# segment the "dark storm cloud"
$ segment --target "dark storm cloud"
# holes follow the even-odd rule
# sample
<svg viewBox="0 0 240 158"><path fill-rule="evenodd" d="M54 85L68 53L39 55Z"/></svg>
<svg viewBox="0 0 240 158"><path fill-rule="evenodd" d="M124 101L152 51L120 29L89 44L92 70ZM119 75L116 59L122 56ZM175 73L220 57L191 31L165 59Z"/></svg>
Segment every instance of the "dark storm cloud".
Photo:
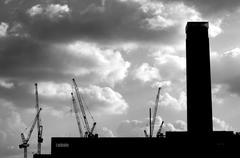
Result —
<svg viewBox="0 0 240 158"><path fill-rule="evenodd" d="M64 80L69 79L69 76L65 76L62 71L64 66L61 57L53 54L51 49L49 45L45 43L41 43L33 40L27 37L8 37L0 39L0 73L1 71L0 77L6 80L13 85L11 88L0 87L0 96L6 100L10 100L18 107L28 107L34 105L34 97L32 92L34 91L34 82L53 80L56 82L61 82Z"/></svg>
<svg viewBox="0 0 240 158"><path fill-rule="evenodd" d="M178 31L180 26L168 27L163 29L157 30L146 28L143 21L153 16L149 13L147 13L140 9L142 6L142 2L127 0L129 1L111 0L102 1L100 0L76 0L66 1L62 0L54 1L53 0L47 1L32 1L22 0L20 1L14 1L4 4L4 1L1 1L0 12L0 20L2 21L9 22L10 28L13 27L13 22L18 22L22 25L24 30L33 38L51 42L69 42L81 39L82 40L86 40L102 42L109 42L130 41L172 43L176 41L176 37L179 33ZM235 10L239 6L240 1L236 0L227 1L221 0L216 1L214 0L203 0L199 1L193 0L182 0L186 5L191 6L199 10L201 14L210 15L220 12ZM52 4L66 5L69 9L68 14L59 18L51 19L47 17L47 14L39 13L42 15L34 16L30 16L27 11L36 5L40 5L42 9L45 9ZM173 2L182 2L175 0L152 0L166 3Z"/></svg>
<svg viewBox="0 0 240 158"><path fill-rule="evenodd" d="M53 76L57 77L60 73L60 71L63 66L58 62L58 56L52 55L51 50L48 44L42 44L29 38L19 37L8 37L6 38L0 39L1 48L0 49L0 66L1 76L5 78L13 78L28 81L47 79Z"/></svg>
<svg viewBox="0 0 240 158"><path fill-rule="evenodd" d="M28 4L25 0L22 7L12 11L12 20L21 23L26 32L33 38L53 42L69 42L81 39L88 40L92 40L100 42L135 41L154 42L161 41L162 43L167 42L174 42L174 35L178 34L178 27L170 27L166 29L158 30L151 30L144 27L143 21L151 15L145 13L140 9L141 5L139 2L121 2L117 0L112 1L108 0L104 3L99 0L84 0L82 1L69 1L69 3L62 3L62 5L67 5L69 8L69 13L58 19L51 19L47 17L47 14L34 16L30 16L27 11L39 3L43 9L49 6L52 3L46 4L42 4L39 2L32 3Z"/></svg>

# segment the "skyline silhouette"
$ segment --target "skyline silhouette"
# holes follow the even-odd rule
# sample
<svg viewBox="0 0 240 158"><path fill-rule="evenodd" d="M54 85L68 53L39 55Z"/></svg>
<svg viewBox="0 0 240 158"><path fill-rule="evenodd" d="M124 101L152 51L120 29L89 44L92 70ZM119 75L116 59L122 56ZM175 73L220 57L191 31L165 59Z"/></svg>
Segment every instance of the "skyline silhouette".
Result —
<svg viewBox="0 0 240 158"><path fill-rule="evenodd" d="M239 1L235 0L224 1L206 0L197 1L181 0L75 0L68 1L64 0L32 1L24 0L0 0L0 158L17 158L23 156L23 151L17 147L22 142L20 134L23 132L26 136L30 128L36 112L35 107L34 83L38 83L39 93L39 104L42 109L41 114L41 119L43 127L43 134L42 153L51 153L51 137L79 137L79 132L71 99L72 85L71 79L75 78L86 104L94 119L89 122L90 128L96 120L97 124L94 130L101 137L144 137L144 130L149 131L149 118L148 113L149 107L153 109L158 87L162 86L153 136L155 137L162 121L164 121L162 132L171 131L187 131L186 48L185 44L186 35L185 28L188 21L209 21L208 33L210 50L212 102L212 117L213 131L240 131L239 119L240 115L239 105L240 101L240 75L239 71L240 63ZM37 134L35 128L29 143L28 154L37 153ZM196 114L195 128L199 129L208 125L203 123L204 111ZM199 80L197 84L201 90L205 81ZM199 105L204 94L199 92Z"/></svg>

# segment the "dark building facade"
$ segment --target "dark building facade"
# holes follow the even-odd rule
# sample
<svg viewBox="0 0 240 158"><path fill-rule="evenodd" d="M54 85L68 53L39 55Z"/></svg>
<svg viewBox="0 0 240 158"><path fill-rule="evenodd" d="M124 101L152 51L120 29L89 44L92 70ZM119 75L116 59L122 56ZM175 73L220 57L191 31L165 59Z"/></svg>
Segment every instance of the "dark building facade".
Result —
<svg viewBox="0 0 240 158"><path fill-rule="evenodd" d="M212 104L211 89L210 54L209 48L208 27L208 22L188 22L186 28L186 48L187 82L187 129L189 134L196 135L207 135L213 131L212 114Z"/></svg>

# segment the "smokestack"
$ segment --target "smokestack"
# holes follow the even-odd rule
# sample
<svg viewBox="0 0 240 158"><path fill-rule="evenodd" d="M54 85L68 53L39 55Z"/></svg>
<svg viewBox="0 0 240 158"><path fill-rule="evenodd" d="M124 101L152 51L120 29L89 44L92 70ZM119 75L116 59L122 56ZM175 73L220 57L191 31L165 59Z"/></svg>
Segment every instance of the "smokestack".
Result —
<svg viewBox="0 0 240 158"><path fill-rule="evenodd" d="M211 87L211 83L210 60L209 42L208 33L208 22L188 22L186 28L186 46L187 84L187 127L189 134L196 135L207 135L211 134L213 130L212 115L212 106Z"/></svg>

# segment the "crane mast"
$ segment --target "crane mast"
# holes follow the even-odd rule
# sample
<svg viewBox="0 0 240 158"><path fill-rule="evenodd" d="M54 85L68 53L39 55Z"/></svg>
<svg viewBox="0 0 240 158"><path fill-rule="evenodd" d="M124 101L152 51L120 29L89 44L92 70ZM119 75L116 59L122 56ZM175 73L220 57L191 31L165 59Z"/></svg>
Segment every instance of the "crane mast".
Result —
<svg viewBox="0 0 240 158"><path fill-rule="evenodd" d="M85 111L83 103L82 98L79 91L77 84L75 81L74 77L73 80L72 78L75 90L79 104L83 117L87 132L88 134L90 132L90 128L88 123Z"/></svg>
<svg viewBox="0 0 240 158"><path fill-rule="evenodd" d="M77 122L80 135L80 137L84 137L81 125L80 118L77 108L77 104L74 96L73 93L71 93L73 105L74 110Z"/></svg>
<svg viewBox="0 0 240 158"><path fill-rule="evenodd" d="M90 132L91 136L92 135L96 125L96 122L94 122Z"/></svg>
<svg viewBox="0 0 240 158"><path fill-rule="evenodd" d="M163 120L162 122L157 133L157 137L162 137L164 135L161 133L164 122Z"/></svg>
<svg viewBox="0 0 240 158"><path fill-rule="evenodd" d="M91 130L87 119L86 113L84 107L83 100L81 96L76 82L74 78L72 79L74 87L77 97L79 103L80 109L81 110L84 122L86 128L85 137L94 137L98 135L93 135L93 131L96 125L96 122L94 122L92 127Z"/></svg>
<svg viewBox="0 0 240 158"><path fill-rule="evenodd" d="M159 87L158 90L155 102L155 105L153 115L153 120L150 126L151 126L151 128L150 133L151 131L150 136L152 136L153 135L154 127L156 119L157 112L159 99L161 87Z"/></svg>
<svg viewBox="0 0 240 158"><path fill-rule="evenodd" d="M40 108L37 113L34 119L33 123L27 136L27 138L25 138L23 133L21 133L22 144L19 145L20 150L22 148L24 148L24 158L27 158L27 147L29 147L29 146L28 142L30 138L34 128L37 122L38 117L40 113L40 111L43 109Z"/></svg>
<svg viewBox="0 0 240 158"><path fill-rule="evenodd" d="M42 135L43 127L41 124L40 114L39 116L38 114L37 118L37 122L38 136L38 141L37 150L37 154L41 154L41 144L43 141ZM35 89L36 103L36 111L39 111L39 106L38 91L38 87L36 82L35 85Z"/></svg>

